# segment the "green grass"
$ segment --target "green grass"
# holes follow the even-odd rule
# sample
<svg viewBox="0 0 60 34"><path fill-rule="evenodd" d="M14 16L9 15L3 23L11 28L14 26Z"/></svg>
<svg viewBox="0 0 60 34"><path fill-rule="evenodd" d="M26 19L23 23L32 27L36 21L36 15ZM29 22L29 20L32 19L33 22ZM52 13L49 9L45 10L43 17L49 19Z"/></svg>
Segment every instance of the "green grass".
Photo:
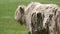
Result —
<svg viewBox="0 0 60 34"><path fill-rule="evenodd" d="M27 28L24 26L22 26L14 20L14 15L15 9L16 9L18 5L25 4L23 5L28 5L30 2L35 1L43 3L49 3L47 4L51 3L56 4L60 6L60 0L0 0L0 34L27 34Z"/></svg>

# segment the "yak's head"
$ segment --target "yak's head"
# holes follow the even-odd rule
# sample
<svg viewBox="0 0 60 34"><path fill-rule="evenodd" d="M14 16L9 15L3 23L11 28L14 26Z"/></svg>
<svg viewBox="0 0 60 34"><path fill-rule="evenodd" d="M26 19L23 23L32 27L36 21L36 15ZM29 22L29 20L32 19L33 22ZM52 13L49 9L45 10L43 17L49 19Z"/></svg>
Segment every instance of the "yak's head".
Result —
<svg viewBox="0 0 60 34"><path fill-rule="evenodd" d="M21 5L17 7L19 8L16 9L15 16L15 20L18 21L21 25L24 24L25 20L25 6Z"/></svg>

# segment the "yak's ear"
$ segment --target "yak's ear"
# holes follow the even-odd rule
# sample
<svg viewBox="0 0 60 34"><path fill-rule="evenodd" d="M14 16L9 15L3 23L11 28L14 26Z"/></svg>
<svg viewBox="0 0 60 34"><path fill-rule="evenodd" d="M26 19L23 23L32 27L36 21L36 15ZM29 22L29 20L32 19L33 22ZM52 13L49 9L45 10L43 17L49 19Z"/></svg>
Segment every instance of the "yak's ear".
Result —
<svg viewBox="0 0 60 34"><path fill-rule="evenodd" d="M19 7L21 8L19 9L21 13L24 13L24 8L23 7Z"/></svg>

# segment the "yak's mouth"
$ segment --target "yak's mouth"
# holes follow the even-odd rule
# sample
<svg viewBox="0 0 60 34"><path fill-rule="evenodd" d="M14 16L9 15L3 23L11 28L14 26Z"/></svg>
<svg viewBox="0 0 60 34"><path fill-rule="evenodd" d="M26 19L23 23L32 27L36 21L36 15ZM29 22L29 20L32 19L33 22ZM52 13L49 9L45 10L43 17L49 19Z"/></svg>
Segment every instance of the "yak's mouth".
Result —
<svg viewBox="0 0 60 34"><path fill-rule="evenodd" d="M23 16L24 17L23 13L22 15L19 19L18 21L22 26L24 22Z"/></svg>
<svg viewBox="0 0 60 34"><path fill-rule="evenodd" d="M21 23L19 24L23 25L23 21L21 19L17 21L19 22L17 23Z"/></svg>

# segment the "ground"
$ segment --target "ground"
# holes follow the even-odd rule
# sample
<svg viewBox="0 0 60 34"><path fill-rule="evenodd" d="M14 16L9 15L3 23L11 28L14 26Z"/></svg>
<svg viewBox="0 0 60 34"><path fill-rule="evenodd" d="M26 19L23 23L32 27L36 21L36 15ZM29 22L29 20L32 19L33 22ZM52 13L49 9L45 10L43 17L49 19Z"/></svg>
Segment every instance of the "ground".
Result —
<svg viewBox="0 0 60 34"><path fill-rule="evenodd" d="M50 3L51 5L51 3L56 4L60 6L60 0L0 0L0 34L27 34L27 30L28 31L26 27L24 25L22 26L17 22L14 20L14 15L15 9L16 9L18 5L24 5L22 4L27 5L29 4L29 3L33 1L38 2L40 2L45 4L49 3L48 4Z"/></svg>

